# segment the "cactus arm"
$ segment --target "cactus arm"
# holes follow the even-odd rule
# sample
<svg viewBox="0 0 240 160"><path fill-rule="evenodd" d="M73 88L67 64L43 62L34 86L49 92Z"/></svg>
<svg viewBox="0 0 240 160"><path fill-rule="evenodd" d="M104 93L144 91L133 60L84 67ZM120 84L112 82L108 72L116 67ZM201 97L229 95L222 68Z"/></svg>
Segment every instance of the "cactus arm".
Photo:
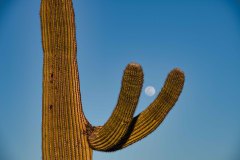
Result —
<svg viewBox="0 0 240 160"><path fill-rule="evenodd" d="M74 14L71 0L42 0L40 12L41 20L42 39L43 51L43 80L42 123L42 154L43 160L66 160L70 159L79 160L92 160L92 150L89 146L87 140L87 127L89 124L84 115L82 110L82 106L80 97L80 93L76 53L76 44Z"/></svg>
<svg viewBox="0 0 240 160"><path fill-rule="evenodd" d="M161 91L157 97L145 110L135 117L133 119L128 129L128 131L122 138L117 145L106 151L115 151L126 147L142 139L154 131L161 123L172 108L176 102L182 90L184 83L184 76L183 72L178 69L174 69L174 70L170 72Z"/></svg>
<svg viewBox="0 0 240 160"><path fill-rule="evenodd" d="M118 101L116 106L112 114L106 123L101 127L99 127L92 132L88 139L90 145L93 149L102 151L107 150L111 148L116 145L127 132L128 129L133 117L138 101L141 92L143 81L143 73L140 65L134 63L130 63L126 68L122 79L121 91L120 92Z"/></svg>
<svg viewBox="0 0 240 160"><path fill-rule="evenodd" d="M128 146L142 139L154 131L161 123L165 118L168 113L172 108L175 104L183 88L184 82L184 73L178 69L174 69L174 70L170 72L161 91L157 97L150 105L150 106L137 116L134 118L131 124L129 129L129 133L125 135L122 140L119 144L112 148L112 150L116 150L127 147Z"/></svg>

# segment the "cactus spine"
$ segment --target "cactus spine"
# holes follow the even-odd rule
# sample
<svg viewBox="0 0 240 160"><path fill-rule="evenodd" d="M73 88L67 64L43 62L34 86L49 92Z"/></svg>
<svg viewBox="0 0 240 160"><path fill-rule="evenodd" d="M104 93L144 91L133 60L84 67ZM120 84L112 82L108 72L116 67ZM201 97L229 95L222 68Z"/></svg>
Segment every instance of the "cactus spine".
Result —
<svg viewBox="0 0 240 160"><path fill-rule="evenodd" d="M43 64L43 86L42 129L42 156L43 160L92 160L92 150L106 151L115 151L128 146L136 142L145 137L157 128L174 105L178 98L182 90L184 82L184 73L178 69L175 69L170 72L162 89L158 96L149 107L137 116L133 117L134 112L136 108L141 91L143 82L143 71L139 64L132 63L127 66L124 72L119 98L115 108L112 114L106 123L102 126L94 127L89 123L84 114L82 109L76 53L77 50L76 45L75 21L72 0L41 0L41 7L40 11L42 36L42 43L44 55Z"/></svg>

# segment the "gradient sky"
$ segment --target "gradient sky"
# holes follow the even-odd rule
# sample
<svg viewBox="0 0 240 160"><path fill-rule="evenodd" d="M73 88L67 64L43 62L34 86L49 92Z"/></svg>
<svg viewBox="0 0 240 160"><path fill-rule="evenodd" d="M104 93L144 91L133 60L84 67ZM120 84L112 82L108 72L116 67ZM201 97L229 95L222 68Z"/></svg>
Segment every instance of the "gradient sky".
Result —
<svg viewBox="0 0 240 160"><path fill-rule="evenodd" d="M73 0L74 4L77 26L78 59L83 106L86 115L93 125L102 125L108 119L117 101L123 70L129 62L137 62L142 65L145 75L144 88L150 84L159 92L168 73L172 68L179 67L185 72L186 78L184 89L180 98L173 109L159 128L145 139L121 151L110 153L94 152L94 160L240 160L240 138L240 38L240 2L235 0L135 0ZM41 106L42 84L42 54L39 9L40 0L0 0L0 160L41 160ZM153 101L156 96L148 97L143 91L136 114L143 110Z"/></svg>

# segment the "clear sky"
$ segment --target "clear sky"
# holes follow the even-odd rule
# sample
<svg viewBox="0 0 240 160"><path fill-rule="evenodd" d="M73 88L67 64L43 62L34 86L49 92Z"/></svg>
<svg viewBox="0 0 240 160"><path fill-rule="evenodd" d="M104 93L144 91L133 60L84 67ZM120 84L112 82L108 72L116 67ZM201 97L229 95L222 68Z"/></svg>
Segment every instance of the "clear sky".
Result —
<svg viewBox="0 0 240 160"><path fill-rule="evenodd" d="M184 89L180 98L173 109L159 128L145 139L121 151L110 153L94 152L94 160L240 160L240 138L240 21L240 2L235 0L121 0L74 0L77 26L78 59L83 106L86 115L91 123L95 125L102 125L109 117L117 101L123 70L128 63L133 61L142 64L145 75L144 88L150 85L155 87L158 94L169 71L175 67L179 67L185 72L186 78ZM41 160L41 106L42 84L42 54L39 9L40 0L0 0L0 160ZM136 114L143 110L153 101L156 96L149 97L142 93L139 105Z"/></svg>

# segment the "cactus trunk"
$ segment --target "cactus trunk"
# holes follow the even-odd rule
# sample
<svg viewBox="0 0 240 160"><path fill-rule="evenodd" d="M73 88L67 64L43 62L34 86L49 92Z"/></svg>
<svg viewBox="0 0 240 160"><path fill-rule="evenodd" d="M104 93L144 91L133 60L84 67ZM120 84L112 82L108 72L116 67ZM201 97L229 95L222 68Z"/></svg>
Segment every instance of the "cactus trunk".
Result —
<svg viewBox="0 0 240 160"><path fill-rule="evenodd" d="M92 159L92 149L90 149L87 140L87 130L88 123L83 113L80 94L78 73L76 51L75 27L73 7L71 0L42 0L40 14L41 14L42 40L44 53L43 76L43 93L42 138L42 143L43 159L46 160L90 160Z"/></svg>

